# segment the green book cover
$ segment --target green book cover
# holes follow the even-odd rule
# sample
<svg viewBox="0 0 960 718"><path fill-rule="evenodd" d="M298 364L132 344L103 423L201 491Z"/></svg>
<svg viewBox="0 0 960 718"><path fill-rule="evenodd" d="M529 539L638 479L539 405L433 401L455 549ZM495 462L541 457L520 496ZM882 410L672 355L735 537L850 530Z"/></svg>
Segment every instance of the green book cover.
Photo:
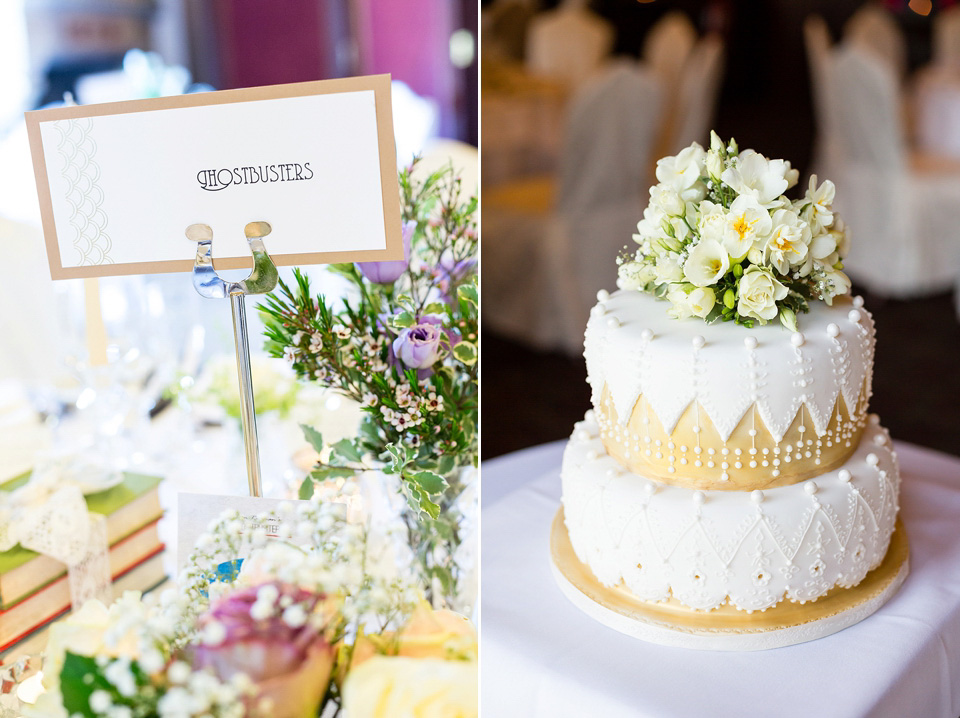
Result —
<svg viewBox="0 0 960 718"><path fill-rule="evenodd" d="M85 496L89 511L105 515L109 515L155 488L161 481L160 477L129 473L125 473L123 482L112 488ZM36 557L37 553L24 548L18 544L8 551L0 552L0 574L16 569ZM29 480L30 474L28 473L3 483L0 487L0 491L11 491L23 485Z"/></svg>

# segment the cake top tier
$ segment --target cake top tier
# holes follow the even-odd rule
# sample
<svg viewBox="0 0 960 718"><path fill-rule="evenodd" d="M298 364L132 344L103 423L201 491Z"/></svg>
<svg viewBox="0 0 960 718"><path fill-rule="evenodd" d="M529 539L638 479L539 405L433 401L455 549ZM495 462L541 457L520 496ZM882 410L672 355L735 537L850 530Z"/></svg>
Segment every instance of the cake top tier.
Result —
<svg viewBox="0 0 960 718"><path fill-rule="evenodd" d="M595 406L599 406L604 386L609 392L620 423L628 421L640 396L669 434L689 405L696 402L707 414L724 441L753 405L775 440L780 441L803 406L818 436L825 434L839 398L843 398L847 414L863 413L869 393L874 351L874 326L871 316L863 307L861 298L840 297L830 306L819 302L812 305L800 332L791 332L776 324L749 329L729 323L706 324L694 318L678 321L668 316L669 304L634 291L619 291L610 296L601 290L587 326L584 353Z"/></svg>
<svg viewBox="0 0 960 718"><path fill-rule="evenodd" d="M751 150L738 151L735 141L726 144L713 132L709 151L695 143L674 156L658 160L656 174L659 183L650 188L650 200L633 238L640 247L619 259L618 286L623 289L644 291L668 299L674 318L699 317L709 321L732 321L749 327L778 319L789 329L797 330L797 315L808 310L808 300L821 300L830 305L835 297L848 293L851 283L842 270L850 239L841 219L831 210L836 187L828 179L819 185L814 175L802 196L791 200L785 194L797 184L798 172L785 160L771 160Z"/></svg>

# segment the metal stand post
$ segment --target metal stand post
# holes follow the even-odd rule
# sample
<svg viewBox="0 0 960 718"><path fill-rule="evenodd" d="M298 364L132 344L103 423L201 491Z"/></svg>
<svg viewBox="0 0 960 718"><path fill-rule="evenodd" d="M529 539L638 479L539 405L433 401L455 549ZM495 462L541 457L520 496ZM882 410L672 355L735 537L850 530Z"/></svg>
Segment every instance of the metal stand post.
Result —
<svg viewBox="0 0 960 718"><path fill-rule="evenodd" d="M262 238L271 232L270 224L263 222L253 222L245 226L245 234L254 259L254 268L249 277L239 282L226 282L219 277L213 267L212 252L212 230L208 225L196 224L187 228L186 235L190 240L197 242L197 250L193 272L193 284L198 293L207 298L230 298L232 312L239 380L241 415L250 496L258 497L262 496L257 430L244 295L270 292L277 285L278 273L263 244Z"/></svg>

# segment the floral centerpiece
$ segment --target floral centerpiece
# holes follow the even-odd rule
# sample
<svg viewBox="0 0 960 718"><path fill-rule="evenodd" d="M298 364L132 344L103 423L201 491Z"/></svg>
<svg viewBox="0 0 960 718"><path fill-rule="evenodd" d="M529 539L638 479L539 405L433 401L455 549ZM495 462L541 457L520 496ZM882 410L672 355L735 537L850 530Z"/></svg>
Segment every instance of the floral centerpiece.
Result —
<svg viewBox="0 0 960 718"><path fill-rule="evenodd" d="M228 511L201 536L176 589L166 592L158 603L147 605L136 592L129 592L108 609L96 601L88 602L81 611L52 627L43 670L46 690L27 716L109 718L228 718L232 717L311 718L345 711L353 718L401 714L417 690L400 691L396 683L416 674L422 679L419 689L450 708L446 715L470 718L477 715L476 633L466 619L425 606L420 589L404 577L408 572L396 560L391 537L347 520L343 505L316 501L281 504L276 515L256 517L261 524L275 523L280 539L268 539L264 527L244 534L241 516ZM222 572L222 557L248 555L238 572ZM399 712L382 713L383 706L395 706Z"/></svg>
<svg viewBox="0 0 960 718"><path fill-rule="evenodd" d="M294 287L283 282L260 308L264 316L268 353L287 358L299 377L334 389L364 406L359 435L327 446L319 432L305 426L305 435L322 457L300 488L301 499L311 496L315 483L346 477L373 468L398 477L410 510L406 518L424 584L435 602L452 602L457 595L458 569L454 556L460 541L462 517L457 502L464 487L460 470L477 465L477 405L478 313L476 197L464 197L460 180L449 167L418 179L414 164L400 173L404 260L334 265L330 269L350 281L356 296L341 301L313 295L308 278L298 270Z"/></svg>
<svg viewBox="0 0 960 718"><path fill-rule="evenodd" d="M749 327L778 318L785 327L796 331L797 313L809 311L808 301L818 299L830 304L834 297L849 292L851 282L841 270L849 245L849 233L832 208L836 187L828 180L819 185L814 175L803 197L791 200L784 194L798 183L798 173L787 161L769 159L752 150L739 151L735 141L724 142L713 132L709 151L695 143L675 156L659 159L656 172L658 183L650 189L650 201L633 237L640 247L619 259L618 285L622 289L638 289L666 299L672 304L669 313L676 318L699 317L709 321L732 321Z"/></svg>

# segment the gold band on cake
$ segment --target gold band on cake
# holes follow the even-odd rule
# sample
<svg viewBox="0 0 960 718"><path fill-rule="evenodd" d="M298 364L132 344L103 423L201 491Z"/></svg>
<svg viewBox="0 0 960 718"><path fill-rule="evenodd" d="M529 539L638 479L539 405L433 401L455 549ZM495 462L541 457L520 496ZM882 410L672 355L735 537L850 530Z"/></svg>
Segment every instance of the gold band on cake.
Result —
<svg viewBox="0 0 960 718"><path fill-rule="evenodd" d="M667 432L641 394L626 425L621 425L608 390L605 386L596 413L602 441L609 454L630 471L674 485L692 489L749 491L790 485L812 478L843 465L857 447L866 424L866 402L862 395L851 415L841 395L838 399L824 435L818 435L807 410L802 406L780 442L769 431L755 405L751 406L727 440L723 440L706 411L694 403L685 411L672 432Z"/></svg>

